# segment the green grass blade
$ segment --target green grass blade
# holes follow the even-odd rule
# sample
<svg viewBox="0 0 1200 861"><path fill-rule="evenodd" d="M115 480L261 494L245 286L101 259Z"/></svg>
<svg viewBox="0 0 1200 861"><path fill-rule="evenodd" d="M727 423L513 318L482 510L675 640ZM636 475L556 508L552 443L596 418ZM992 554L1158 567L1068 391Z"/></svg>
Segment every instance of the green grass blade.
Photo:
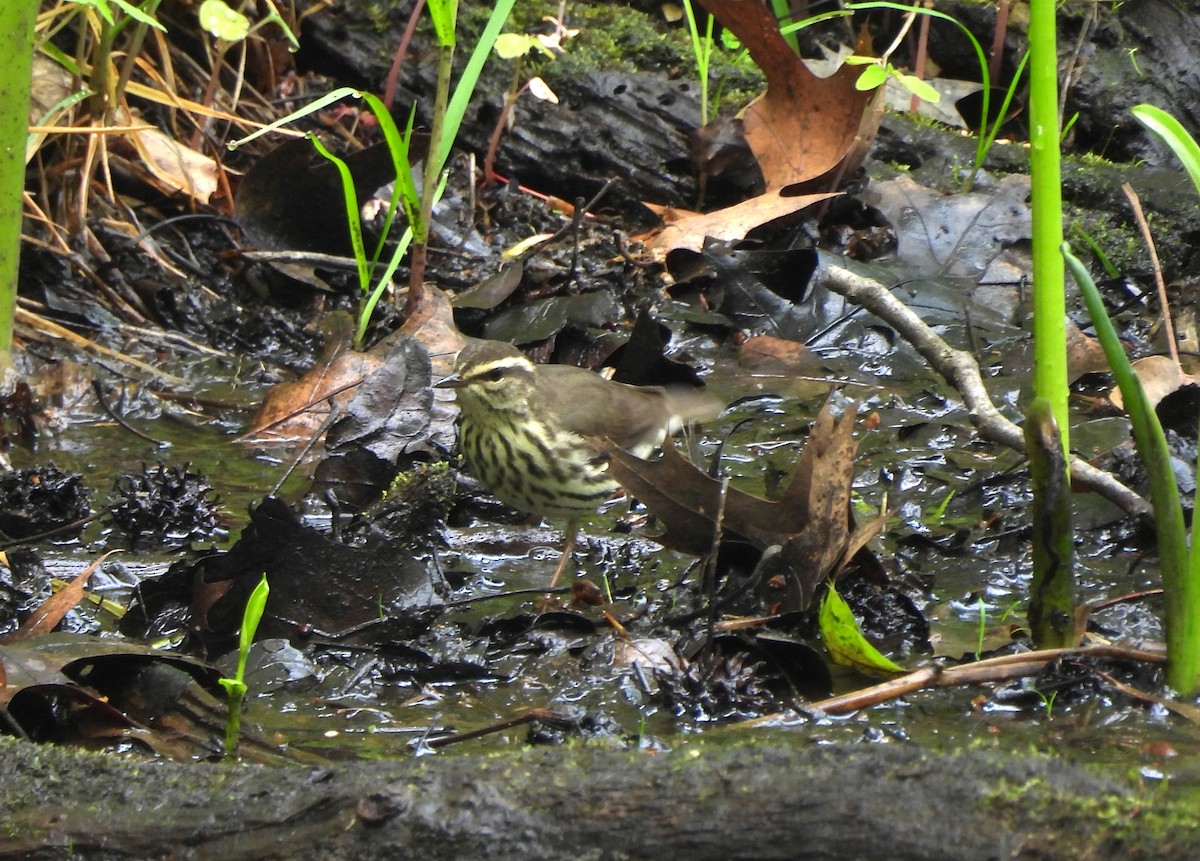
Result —
<svg viewBox="0 0 1200 861"><path fill-rule="evenodd" d="M360 288L364 294L369 290L370 275L363 237L360 210L351 172L345 161L331 152L316 135L310 135L310 139L317 151L334 165L341 179L347 223L350 234Z"/></svg>
<svg viewBox="0 0 1200 861"><path fill-rule="evenodd" d="M1193 138L1174 116L1154 106L1147 104L1141 104L1131 108L1131 113L1141 124L1167 144L1179 159L1200 193L1200 147Z"/></svg>
<svg viewBox="0 0 1200 861"><path fill-rule="evenodd" d="M1100 294L1087 270L1063 243L1062 252L1066 263L1077 281L1100 342L1122 395L1132 426L1135 442L1149 476L1156 523L1161 573L1163 582L1168 659L1167 683L1181 694L1191 695L1200 690L1200 581L1190 558L1183 514L1170 456L1162 426L1122 347L1116 331L1108 317Z"/></svg>

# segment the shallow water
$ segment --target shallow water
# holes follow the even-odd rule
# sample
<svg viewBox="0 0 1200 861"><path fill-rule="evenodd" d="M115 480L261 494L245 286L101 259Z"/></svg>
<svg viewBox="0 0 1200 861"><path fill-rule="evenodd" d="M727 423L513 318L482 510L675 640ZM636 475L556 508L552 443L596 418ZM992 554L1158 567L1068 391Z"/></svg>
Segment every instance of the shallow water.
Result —
<svg viewBox="0 0 1200 861"><path fill-rule="evenodd" d="M371 657L330 644L293 657L291 681L272 659L250 674L247 717L276 742L336 757L383 757L406 754L442 733L478 729L537 708L563 709L598 719L605 744L673 747L698 733L717 739L753 733L798 733L811 742L914 743L940 748L982 745L1053 751L1069 758L1128 769L1146 779L1195 786L1200 735L1192 725L1154 705L1136 704L1100 684L1089 696L1059 695L1024 681L993 687L927 690L850 716L784 716L771 728L680 720L647 694L645 681L613 655L622 644L597 610L576 614L589 631L551 623L523 632L522 646L496 649L472 633L510 617L519 627L557 563L558 529L484 524L449 531L440 562L457 588L450 600L468 602L443 614L415 647L437 650L436 666L458 670L423 679L400 654L385 650ZM862 386L854 503L860 519L882 510L893 512L874 550L890 574L908 587L932 625L938 652L956 657L997 647L1021 621L1028 584L1027 494L1016 455L975 443L963 415L938 382L918 372L905 392L890 378L886 390ZM40 441L36 452L12 452L16 467L49 461L85 474L99 504L117 473L159 461L190 464L210 477L228 513L229 537L213 546L229 546L246 522L246 512L279 480L293 454L232 443L247 414L226 413L220 419L188 425L165 417L131 423L171 445L163 448L137 438L105 417L78 418L62 435ZM809 418L825 397L807 390L801 396L762 398L734 409L706 437L707 451L737 421L750 418L725 443L722 462L737 484L761 494L764 481L787 477L804 444ZM645 538L611 533L626 506L615 505L585 525L581 569L617 599L614 613L634 618L646 602L674 600L668 586L688 576L694 560L662 549ZM1154 587L1157 573L1143 546L1105 523L1112 513L1089 499L1078 536L1080 600L1091 601ZM179 553L122 553L93 582L94 589L118 600L134 581L163 571ZM95 523L77 540L39 546L51 571L65 579L117 544ZM1156 599L1104 609L1096 618L1111 639L1161 639ZM1122 423L1081 419L1076 446L1108 444ZM461 744L465 751L527 742L528 727L521 725ZM716 374L716 391L771 390L736 374ZM834 692L850 691L874 682L852 671L836 671ZM213 376L210 386L255 401L253 390ZM309 463L285 484L284 497L302 492ZM928 653L897 658L908 668L936 660ZM1155 673L1146 671L1143 689L1155 690Z"/></svg>

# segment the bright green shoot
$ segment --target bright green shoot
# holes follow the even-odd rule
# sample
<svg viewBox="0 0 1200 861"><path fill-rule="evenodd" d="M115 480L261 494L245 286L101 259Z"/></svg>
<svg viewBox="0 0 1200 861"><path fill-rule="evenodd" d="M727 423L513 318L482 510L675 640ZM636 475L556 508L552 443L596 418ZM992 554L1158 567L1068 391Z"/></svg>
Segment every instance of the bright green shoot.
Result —
<svg viewBox="0 0 1200 861"><path fill-rule="evenodd" d="M428 0L427 5L434 25L436 37L439 45L453 47L456 43L456 35L455 31L458 8L458 0Z"/></svg>
<svg viewBox="0 0 1200 861"><path fill-rule="evenodd" d="M235 754L239 741L242 705L248 689L244 681L248 653L264 613L270 589L265 573L250 596L245 607L239 637L238 660L235 675L231 678L220 678L219 683L226 689L229 706L224 749L226 757Z"/></svg>
<svg viewBox="0 0 1200 861"><path fill-rule="evenodd" d="M38 12L38 0L6 0L0 7L0 36L10 48L9 60L0 66L0 152L5 154L0 160L0 364L9 364L16 298L22 217L22 192L24 188L27 145L28 117L35 20Z"/></svg>
<svg viewBox="0 0 1200 861"><path fill-rule="evenodd" d="M1033 0L1030 5L1029 108L1033 278L1033 395L1048 400L1061 437L1064 451L1069 451L1068 376L1066 353L1066 313L1064 264L1058 251L1064 241L1060 146L1059 142L1056 22L1054 0Z"/></svg>
<svg viewBox="0 0 1200 861"><path fill-rule="evenodd" d="M714 21L713 16L708 17L705 32L701 35L692 0L682 0L696 66L700 90L701 127L707 125L710 119L709 88L709 80L712 54L714 47L713 31Z"/></svg>
<svg viewBox="0 0 1200 861"><path fill-rule="evenodd" d="M200 7L198 14L201 26L216 38L227 43L241 42L258 29L273 23L279 27L291 45L292 50L297 50L299 46L297 37L279 13L272 0L267 0L268 13L254 24L241 12L228 6L224 0L204 0Z"/></svg>
<svg viewBox="0 0 1200 861"><path fill-rule="evenodd" d="M949 504L955 496L957 491L955 489L951 489L929 515L927 522L931 525L937 525L941 524L945 517Z"/></svg>
<svg viewBox="0 0 1200 861"><path fill-rule="evenodd" d="M859 91L871 90L884 85L890 76L912 94L925 101L933 103L940 101L941 94L927 82L913 75L907 74L880 58L853 55L845 58L846 65L861 65L865 67L855 85Z"/></svg>

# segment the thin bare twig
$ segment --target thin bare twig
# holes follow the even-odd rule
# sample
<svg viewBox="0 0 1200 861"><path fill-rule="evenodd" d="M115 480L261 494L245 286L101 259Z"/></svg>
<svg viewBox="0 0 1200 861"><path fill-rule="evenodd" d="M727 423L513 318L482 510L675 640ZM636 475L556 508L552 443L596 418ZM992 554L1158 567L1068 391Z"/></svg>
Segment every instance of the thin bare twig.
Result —
<svg viewBox="0 0 1200 861"><path fill-rule="evenodd" d="M893 295L885 285L837 266L824 265L818 276L826 287L868 310L889 324L903 337L959 392L972 423L983 437L1019 452L1025 451L1022 429L1000 413L987 394L977 360L968 352L952 348L926 325L915 312ZM1121 483L1111 474L1073 455L1069 465L1073 482L1096 492L1130 514L1145 517L1152 515L1152 507L1145 499Z"/></svg>
<svg viewBox="0 0 1200 861"><path fill-rule="evenodd" d="M1150 256L1155 283L1160 305L1168 352L1177 369L1182 370L1179 355L1175 331L1171 314L1161 265L1154 240L1138 196L1132 185L1127 182L1122 185L1122 189L1129 201Z"/></svg>
<svg viewBox="0 0 1200 861"><path fill-rule="evenodd" d="M852 692L805 704L807 708L829 714L844 714L894 699L927 688L998 682L1036 674L1051 662L1070 657L1104 657L1114 659L1162 664L1166 659L1165 650L1127 647L1108 644L1098 644L1071 648L1051 649L1005 655L953 667L924 667L896 678ZM785 718L785 714L774 714L741 723L737 727L752 727L763 724L777 723Z"/></svg>

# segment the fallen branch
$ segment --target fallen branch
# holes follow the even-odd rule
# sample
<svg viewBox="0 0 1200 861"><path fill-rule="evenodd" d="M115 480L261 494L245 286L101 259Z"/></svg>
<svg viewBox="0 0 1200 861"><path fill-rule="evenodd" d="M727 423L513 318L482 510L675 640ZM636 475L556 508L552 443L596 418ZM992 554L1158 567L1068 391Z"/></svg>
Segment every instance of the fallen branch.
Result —
<svg viewBox="0 0 1200 861"><path fill-rule="evenodd" d="M837 266L823 265L818 276L825 287L870 311L891 326L915 348L960 394L971 421L982 437L1020 452L1025 450L1022 429L1000 413L987 393L978 363L972 353L952 348L941 338L911 309L893 295L885 285ZM1111 474L1073 455L1069 463L1073 484L1096 492L1130 514L1142 517L1152 516L1152 507L1145 499L1121 483Z"/></svg>
<svg viewBox="0 0 1200 861"><path fill-rule="evenodd" d="M912 672L863 689L806 704L805 708L829 714L843 714L882 703L927 688L957 686L1005 681L1037 674L1049 663L1067 657L1104 657L1122 660L1158 663L1166 662L1164 649L1136 648L1105 644L1098 644L1073 648L1050 649L1005 655L947 668L937 666L921 668ZM738 728L778 723L786 716L778 713L736 724Z"/></svg>

